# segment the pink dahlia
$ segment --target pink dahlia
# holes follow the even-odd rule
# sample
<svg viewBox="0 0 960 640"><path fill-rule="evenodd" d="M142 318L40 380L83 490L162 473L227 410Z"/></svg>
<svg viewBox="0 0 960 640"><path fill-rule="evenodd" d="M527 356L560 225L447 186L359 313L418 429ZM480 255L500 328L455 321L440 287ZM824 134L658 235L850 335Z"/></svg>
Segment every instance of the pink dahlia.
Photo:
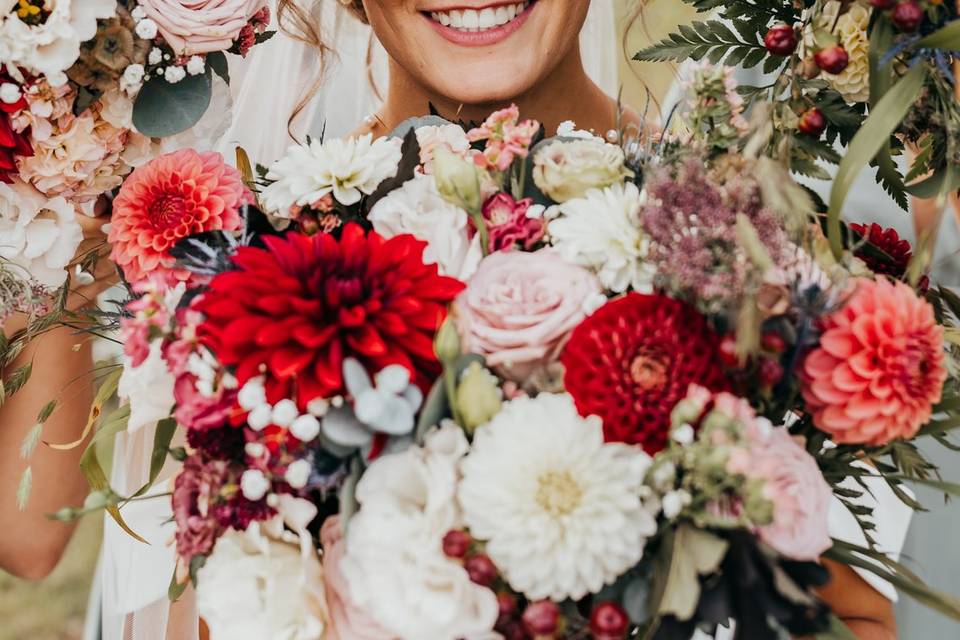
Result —
<svg viewBox="0 0 960 640"><path fill-rule="evenodd" d="M882 445L896 439L912 438L931 417L932 406L940 400L942 387L947 376L942 329L936 322L932 306L917 296L908 285L883 278L877 280L855 279L854 292L843 308L823 320L823 332L819 347L808 354L802 366L802 392L817 427L828 433L838 443Z"/></svg>
<svg viewBox="0 0 960 640"><path fill-rule="evenodd" d="M252 195L244 184L238 171L226 164L220 154L212 152L201 153L188 149L160 156L134 171L127 179L114 202L109 241L112 246L111 259L121 267L128 281L137 282L154 273L160 273L168 284L190 280L190 271L177 268L169 250L178 241L190 235L210 230L237 230L241 225L240 206L254 202Z"/></svg>

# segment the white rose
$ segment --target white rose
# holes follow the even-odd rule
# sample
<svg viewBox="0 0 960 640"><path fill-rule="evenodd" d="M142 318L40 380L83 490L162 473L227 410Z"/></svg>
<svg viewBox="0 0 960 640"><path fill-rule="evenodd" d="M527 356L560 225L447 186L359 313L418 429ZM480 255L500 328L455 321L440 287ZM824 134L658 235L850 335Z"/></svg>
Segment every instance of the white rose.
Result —
<svg viewBox="0 0 960 640"><path fill-rule="evenodd" d="M11 185L0 183L0 257L23 269L34 280L47 289L55 289L63 283L67 275L67 268L83 238L82 230L77 221L74 207L62 197L47 198L28 185L17 182Z"/></svg>
<svg viewBox="0 0 960 640"><path fill-rule="evenodd" d="M583 197L589 189L600 189L623 181L630 173L625 166L624 153L619 146L606 143L598 139L584 139L571 141L557 141L547 144L539 149L534 156L533 178L536 185L545 195L560 203L576 198Z"/></svg>
<svg viewBox="0 0 960 640"><path fill-rule="evenodd" d="M482 257L482 253L478 238L470 239L468 235L468 215L464 210L450 203L441 196L431 175L418 175L376 203L370 213L369 218L376 232L388 239L401 234L410 234L427 243L423 258L426 263L437 263L442 274L466 280L474 273Z"/></svg>

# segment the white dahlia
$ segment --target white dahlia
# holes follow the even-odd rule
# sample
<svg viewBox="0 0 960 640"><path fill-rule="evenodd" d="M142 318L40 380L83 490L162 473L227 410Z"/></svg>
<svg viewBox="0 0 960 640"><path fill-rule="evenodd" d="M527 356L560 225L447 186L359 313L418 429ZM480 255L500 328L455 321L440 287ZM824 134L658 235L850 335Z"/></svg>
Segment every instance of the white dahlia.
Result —
<svg viewBox="0 0 960 640"><path fill-rule="evenodd" d="M117 0L48 0L43 3L42 12L33 17L34 6L19 6L17 0L0 0L0 66L6 64L8 68L22 67L35 74L45 76L52 86L60 86L67 82L66 70L79 58L81 43L93 38L97 31L97 20L113 17L116 12Z"/></svg>
<svg viewBox="0 0 960 640"><path fill-rule="evenodd" d="M522 397L507 403L498 415L477 430L471 451L462 464L463 477L458 494L465 521L474 537L487 542L486 551L512 587L532 600L578 598L598 591L641 561L646 541L657 530L653 510L641 501L641 484L651 459L640 449L617 443L605 444L599 417L581 418L568 394L541 394L534 398Z"/></svg>
<svg viewBox="0 0 960 640"><path fill-rule="evenodd" d="M262 201L268 210L282 216L288 215L291 207L312 205L328 194L332 194L336 201L347 206L357 203L365 195L371 194L382 181L396 174L401 155L400 139L384 138L374 140L371 133L357 138L318 140L312 140L305 144L291 146L283 157L272 165L266 177L273 182L262 192Z"/></svg>
<svg viewBox="0 0 960 640"><path fill-rule="evenodd" d="M549 223L548 230L552 244L558 248L565 259L595 271L606 289L620 294L630 288L640 292L651 292L654 267L646 261L649 249L649 242L641 226L638 214L644 197L634 183L625 183L599 189L589 189L583 197L571 199L557 206L561 215Z"/></svg>
<svg viewBox="0 0 960 640"><path fill-rule="evenodd" d="M844 13L837 17L846 4L835 0L831 0L824 5L820 20L821 28L831 29L838 37L839 42L848 53L849 59L847 67L839 74L823 73L823 78L835 88L849 102L865 102L869 100L869 25L872 12L870 6L865 1L858 1L848 5Z"/></svg>

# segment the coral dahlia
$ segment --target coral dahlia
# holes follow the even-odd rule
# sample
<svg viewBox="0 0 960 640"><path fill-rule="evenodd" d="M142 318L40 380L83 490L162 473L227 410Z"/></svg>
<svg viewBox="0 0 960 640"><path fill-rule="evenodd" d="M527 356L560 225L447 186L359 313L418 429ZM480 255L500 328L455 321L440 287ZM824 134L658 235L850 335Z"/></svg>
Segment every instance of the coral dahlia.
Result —
<svg viewBox="0 0 960 640"><path fill-rule="evenodd" d="M718 353L719 338L708 325L704 317L687 304L665 296L630 293L606 304L585 320L574 330L561 358L565 368L564 383L582 415L598 415L603 421L605 441L618 441L641 445L651 456L663 449L668 439L671 409L687 394L690 384L698 384L712 390L723 390L726 386Z"/></svg>
<svg viewBox="0 0 960 640"><path fill-rule="evenodd" d="M806 356L801 371L803 396L818 428L830 434L836 443L883 445L893 440L913 438L921 427L930 419L933 405L940 401L942 388L947 376L942 329L936 322L932 306L921 298L906 284L881 278L877 280L857 278L852 296L839 311L823 319L820 345Z"/></svg>
<svg viewBox="0 0 960 640"><path fill-rule="evenodd" d="M191 235L210 230L237 230L242 222L240 207L253 202L253 197L238 171L225 163L221 154L212 152L198 153L191 148L160 156L136 170L128 177L114 202L109 241L112 246L111 259L119 265L130 282L137 282L154 273L160 273L169 284L191 279L191 272L176 267L175 260L168 252L177 241Z"/></svg>
<svg viewBox="0 0 960 640"><path fill-rule="evenodd" d="M874 222L869 225L859 224L851 224L850 228L860 234L867 242L885 253L889 260L880 260L862 247L856 252L857 257L864 261L873 272L887 276L900 281L905 276L907 268L912 258L912 248L910 242L901 238L895 229L882 227ZM924 293L929 287L929 280L928 276L923 276L918 283L917 288Z"/></svg>
<svg viewBox="0 0 960 640"><path fill-rule="evenodd" d="M447 306L465 285L455 279L438 275L438 266L424 264L422 256L426 243L405 234L386 240L374 232L365 233L358 224L345 225L340 240L322 232L310 237L293 232L284 238L265 238L266 248L241 247L234 258L237 270L215 276L198 307L207 317L198 332L222 364L235 367L239 385L265 370L267 394L272 403L294 392L302 410L312 399L325 398L344 392L343 359L356 357L372 375L390 364L400 364L409 370L418 384L425 387L439 371L432 344L433 336L447 315Z"/></svg>

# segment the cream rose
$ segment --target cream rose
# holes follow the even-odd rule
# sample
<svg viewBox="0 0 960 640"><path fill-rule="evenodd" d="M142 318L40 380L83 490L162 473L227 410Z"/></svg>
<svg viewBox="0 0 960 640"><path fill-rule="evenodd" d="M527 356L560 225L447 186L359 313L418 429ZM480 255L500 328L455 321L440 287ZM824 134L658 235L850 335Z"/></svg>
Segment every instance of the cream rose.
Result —
<svg viewBox="0 0 960 640"><path fill-rule="evenodd" d="M140 0L140 5L151 19L155 20L160 33L177 54L186 56L229 49L243 28L257 12L267 5L267 0Z"/></svg>
<svg viewBox="0 0 960 640"><path fill-rule="evenodd" d="M489 365L506 377L520 382L557 358L571 331L586 317L588 305L601 295L602 289L598 279L584 268L568 263L555 250L545 249L534 253L518 252L497 252L482 261L478 270L456 302L456 319L464 350L485 356Z"/></svg>
<svg viewBox="0 0 960 640"><path fill-rule="evenodd" d="M600 189L623 181L630 173L625 164L624 153L620 147L606 143L598 139L579 139L572 141L557 141L543 147L535 153L533 175L536 186L547 196L560 203L576 198L583 197L589 189Z"/></svg>

